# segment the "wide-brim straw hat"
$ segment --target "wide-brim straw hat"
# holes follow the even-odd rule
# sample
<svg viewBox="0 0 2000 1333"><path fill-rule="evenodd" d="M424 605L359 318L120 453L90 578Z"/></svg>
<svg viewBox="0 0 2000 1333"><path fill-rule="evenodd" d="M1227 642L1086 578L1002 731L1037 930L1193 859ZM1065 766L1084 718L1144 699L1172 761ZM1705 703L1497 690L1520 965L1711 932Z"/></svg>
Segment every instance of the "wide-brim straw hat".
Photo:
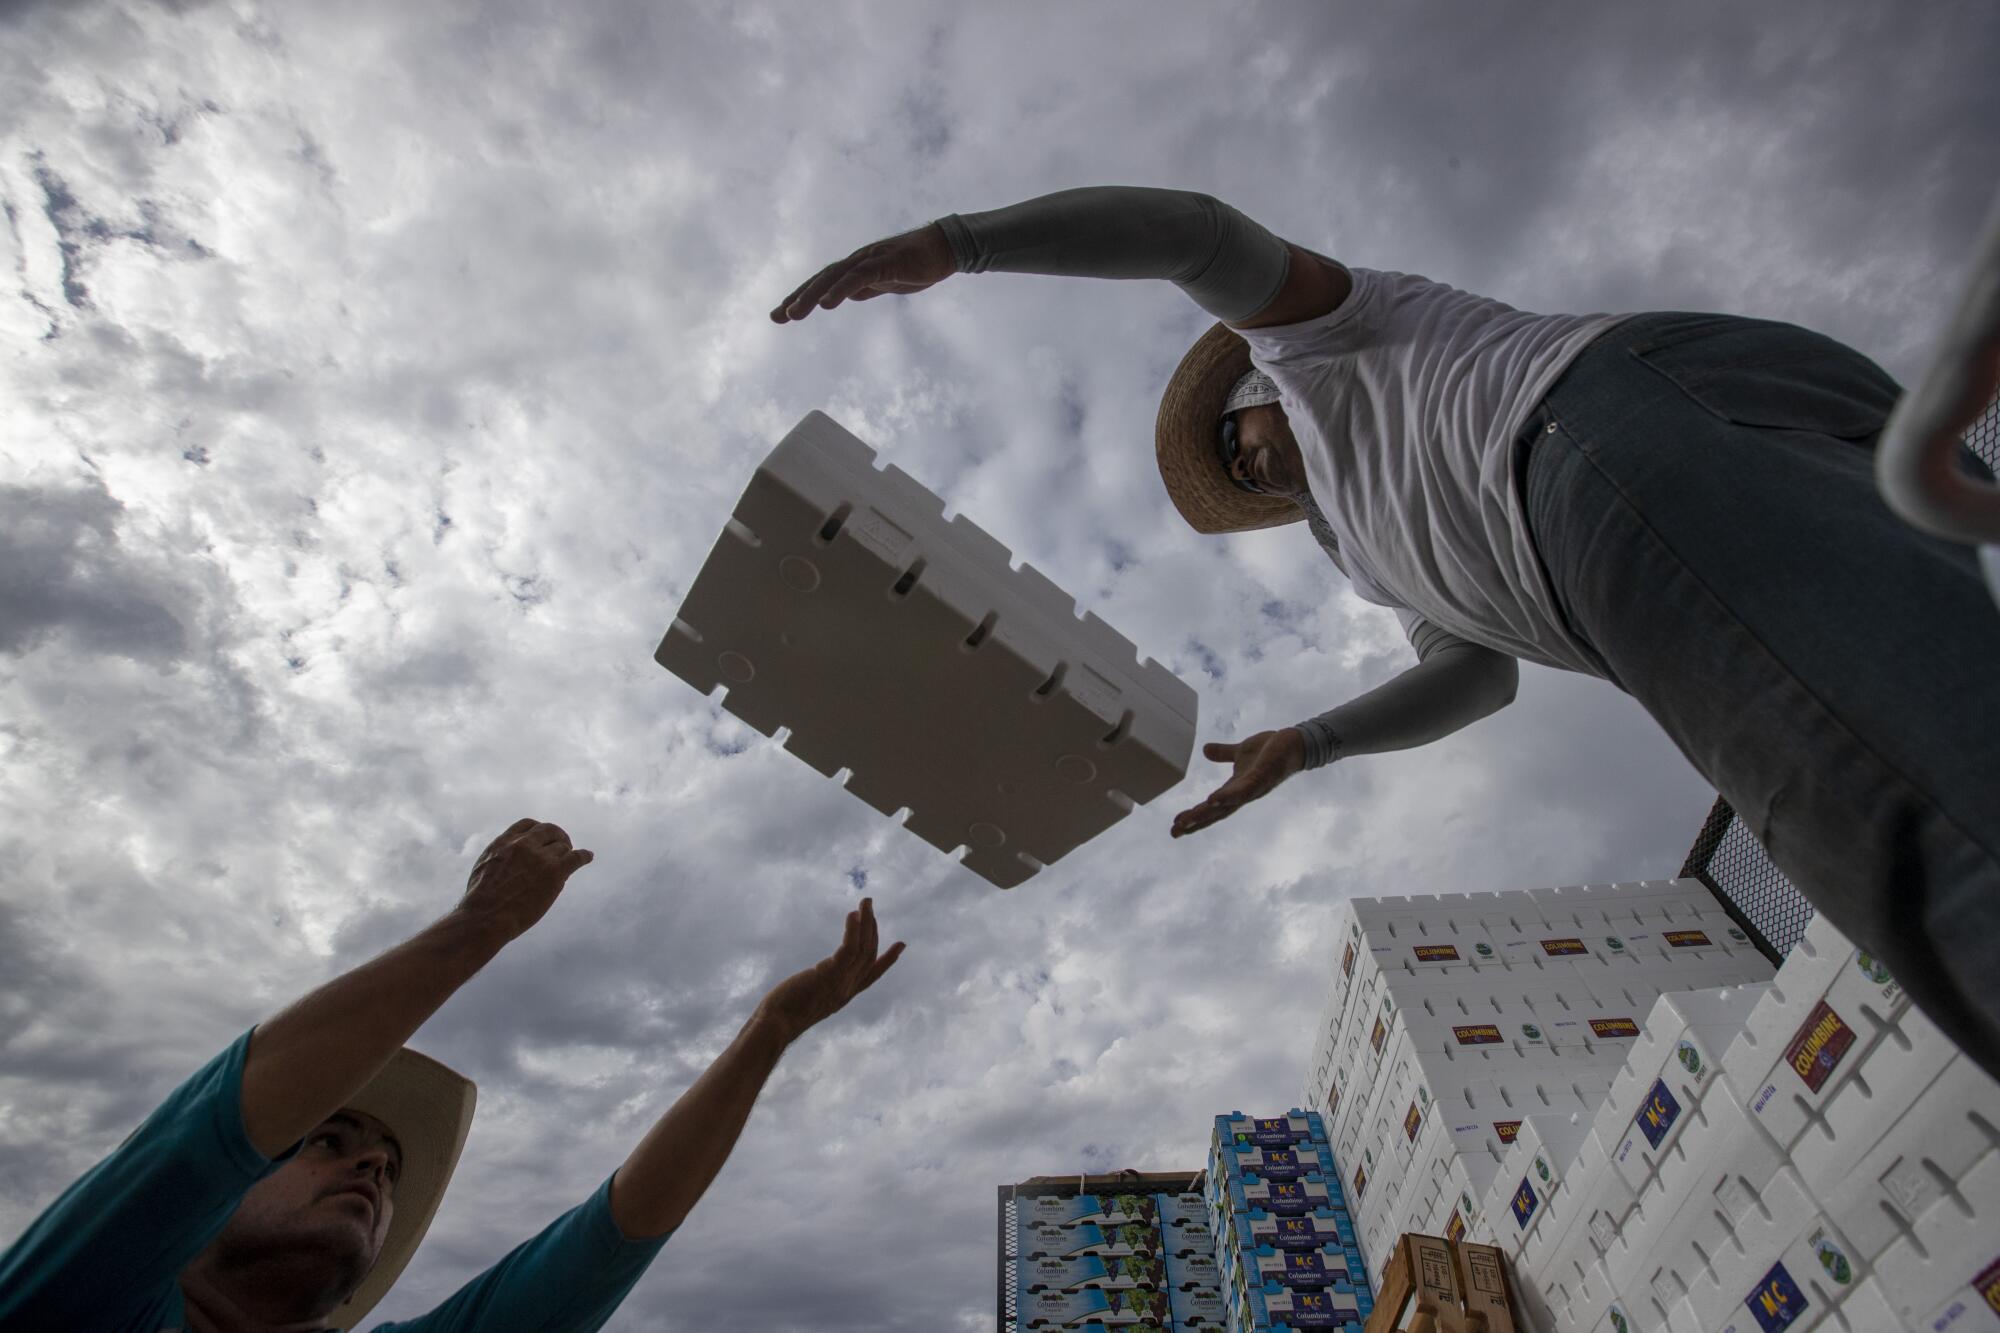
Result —
<svg viewBox="0 0 2000 1333"><path fill-rule="evenodd" d="M1165 486L1180 515L1199 532L1211 534L1269 528L1298 521L1305 516L1297 504L1288 498L1246 492L1235 484L1224 469L1216 446L1222 406L1236 382L1253 367L1247 342L1225 324L1217 323L1195 342L1179 364L1162 395L1156 426L1156 459Z"/></svg>
<svg viewBox="0 0 2000 1333"><path fill-rule="evenodd" d="M402 1169L394 1190L395 1207L387 1237L373 1267L350 1298L326 1317L335 1328L353 1329L398 1280L430 1226L464 1147L476 1101L476 1084L439 1062L405 1047L346 1107L380 1120L398 1140L402 1150Z"/></svg>

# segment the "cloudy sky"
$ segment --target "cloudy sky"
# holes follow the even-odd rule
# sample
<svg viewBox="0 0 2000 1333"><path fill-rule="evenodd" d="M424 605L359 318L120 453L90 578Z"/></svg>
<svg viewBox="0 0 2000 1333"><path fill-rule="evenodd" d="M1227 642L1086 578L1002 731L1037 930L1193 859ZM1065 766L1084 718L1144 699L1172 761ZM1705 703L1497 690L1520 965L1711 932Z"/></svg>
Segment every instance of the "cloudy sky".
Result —
<svg viewBox="0 0 2000 1333"><path fill-rule="evenodd" d="M989 275L776 328L765 311L819 266L886 232L1074 185L1126 182L1209 190L1288 237L1358 265L1418 272L1541 311L1725 309L1817 326L1912 374L2000 173L1999 19L1988 4L1830 4L1788 9L1780 25L1737 5L606 3L0 3L0 1025L0 1244L221 1045L296 994L405 936L450 906L477 849L520 814L560 821L597 854L546 921L445 1007L415 1043L480 1081L481 1116L432 1237L380 1314L415 1315L592 1188L736 1028L766 983L824 953L863 885L909 954L883 985L789 1055L726 1174L631 1298L617 1328L975 1330L992 1318L993 1186L1040 1172L1198 1166L1213 1112L1282 1109L1296 1100L1341 898L1661 877L1675 870L1713 796L1637 708L1605 684L1527 667L1515 706L1442 745L1313 774L1212 832L1172 843L1167 820L1219 778L1213 765L1013 893L992 890L658 669L650 655L757 460L808 409L824 408L1198 688L1205 740L1289 722L1387 678L1411 660L1390 615L1359 604L1300 529L1199 539L1175 519L1149 461L1157 391L1206 318L1170 286Z"/></svg>

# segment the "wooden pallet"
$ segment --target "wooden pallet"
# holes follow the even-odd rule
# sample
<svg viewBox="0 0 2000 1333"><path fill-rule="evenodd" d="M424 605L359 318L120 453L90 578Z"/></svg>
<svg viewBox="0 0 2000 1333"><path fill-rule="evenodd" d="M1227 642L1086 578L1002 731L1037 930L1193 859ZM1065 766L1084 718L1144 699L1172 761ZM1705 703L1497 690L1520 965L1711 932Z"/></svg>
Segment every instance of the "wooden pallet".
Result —
<svg viewBox="0 0 2000 1333"><path fill-rule="evenodd" d="M1402 1236L1386 1271L1374 1310L1366 1324L1363 1333L1516 1333L1520 1329L1511 1304L1504 1256L1497 1248L1413 1233Z"/></svg>

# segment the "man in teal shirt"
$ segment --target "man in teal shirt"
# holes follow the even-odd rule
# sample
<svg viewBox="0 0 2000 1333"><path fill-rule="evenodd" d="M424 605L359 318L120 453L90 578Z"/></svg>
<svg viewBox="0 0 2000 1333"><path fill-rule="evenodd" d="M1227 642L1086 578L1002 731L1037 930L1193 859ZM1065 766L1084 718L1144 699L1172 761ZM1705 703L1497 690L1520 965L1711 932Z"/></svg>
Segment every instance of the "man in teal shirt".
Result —
<svg viewBox="0 0 2000 1333"><path fill-rule="evenodd" d="M427 1229L465 1141L474 1101L471 1082L402 1045L465 981L548 912L570 875L593 859L554 824L521 819L479 857L459 905L405 943L325 985L245 1034L174 1092L125 1142L56 1200L0 1258L0 1329L218 1333L293 1333L354 1327L392 1286ZM532 1330L542 1333L601 1328L718 1173L785 1047L879 979L904 948L881 950L870 900L862 900L833 955L781 982L764 997L731 1045L653 1126L622 1165L588 1197L423 1317L376 1330Z"/></svg>

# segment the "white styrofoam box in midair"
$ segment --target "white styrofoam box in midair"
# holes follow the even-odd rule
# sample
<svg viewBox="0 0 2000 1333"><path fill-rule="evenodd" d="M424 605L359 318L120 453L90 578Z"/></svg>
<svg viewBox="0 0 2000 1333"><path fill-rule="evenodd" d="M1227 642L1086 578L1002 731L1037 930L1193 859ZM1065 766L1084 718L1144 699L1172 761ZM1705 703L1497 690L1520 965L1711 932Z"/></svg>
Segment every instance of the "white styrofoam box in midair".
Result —
<svg viewBox="0 0 2000 1333"><path fill-rule="evenodd" d="M1094 615L1078 616L1071 597L1028 564L1013 569L1008 549L961 515L946 523L941 499L897 468L877 469L873 449L817 411L798 424L758 467L654 656L705 695L726 686L723 707L766 736L788 726L787 749L826 776L848 769L847 789L885 815L908 809L905 827L943 851L966 847L965 866L1002 888L1019 884L1181 780L1191 755L1197 714L1196 692Z"/></svg>
<svg viewBox="0 0 2000 1333"><path fill-rule="evenodd" d="M1996 1146L1927 1208L1875 1260L1875 1272L1890 1304L1905 1320L1924 1329L1954 1327L1953 1306L1977 1309L1970 1303L1976 1299L1984 1305L1989 1325L2000 1323L2000 1313L1992 1303L2000 1299L2000 1146Z"/></svg>
<svg viewBox="0 0 2000 1333"><path fill-rule="evenodd" d="M2000 1084L1959 1053L1894 1125L1850 1165L1842 1180L1820 1195L1833 1218L1865 1258L1874 1258L1966 1177L1980 1160L2000 1147L1994 1132L2000 1125Z"/></svg>

